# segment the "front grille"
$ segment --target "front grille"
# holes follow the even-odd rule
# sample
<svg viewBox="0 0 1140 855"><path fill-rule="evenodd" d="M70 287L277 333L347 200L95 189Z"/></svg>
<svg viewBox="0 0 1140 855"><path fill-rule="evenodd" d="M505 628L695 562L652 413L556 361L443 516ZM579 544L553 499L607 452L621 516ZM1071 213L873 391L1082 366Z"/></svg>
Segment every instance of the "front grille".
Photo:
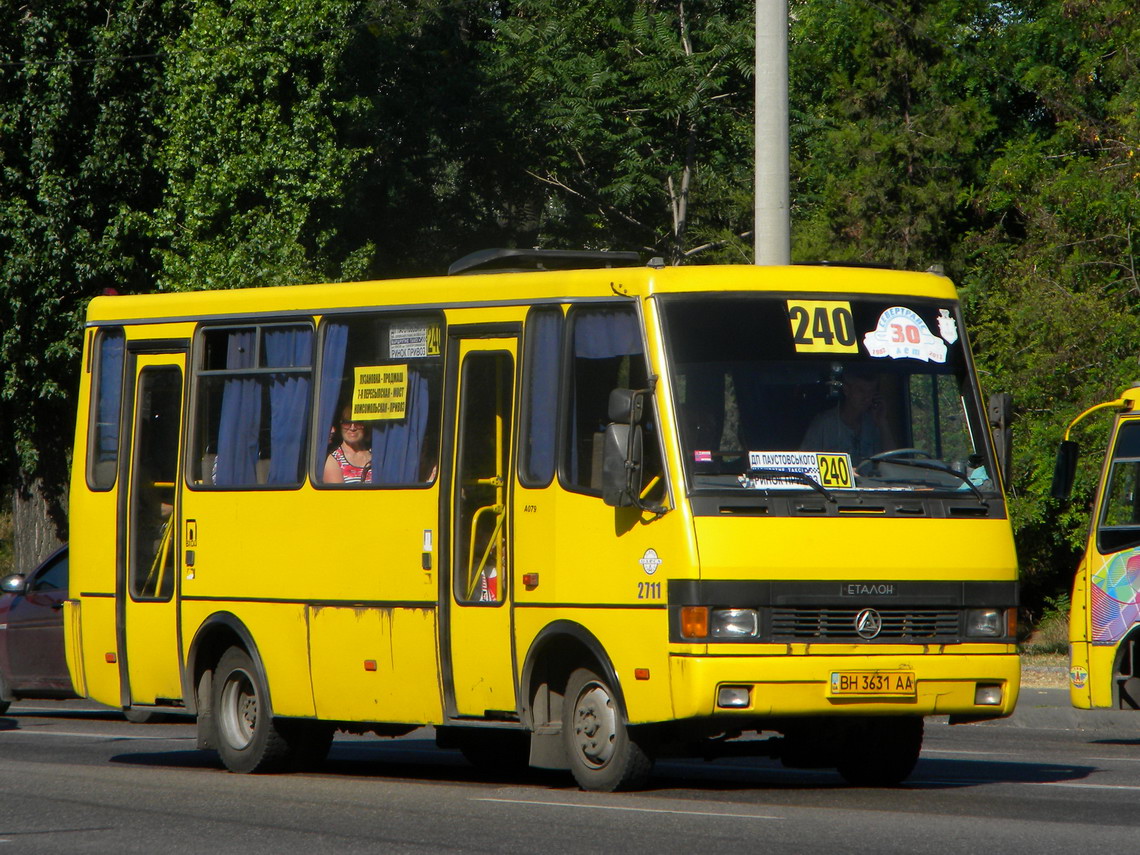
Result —
<svg viewBox="0 0 1140 855"><path fill-rule="evenodd" d="M856 630L856 617L863 610L858 608L774 608L771 613L771 636L776 639L812 639L864 641ZM914 609L876 609L882 620L882 629L873 641L951 640L960 636L960 610Z"/></svg>

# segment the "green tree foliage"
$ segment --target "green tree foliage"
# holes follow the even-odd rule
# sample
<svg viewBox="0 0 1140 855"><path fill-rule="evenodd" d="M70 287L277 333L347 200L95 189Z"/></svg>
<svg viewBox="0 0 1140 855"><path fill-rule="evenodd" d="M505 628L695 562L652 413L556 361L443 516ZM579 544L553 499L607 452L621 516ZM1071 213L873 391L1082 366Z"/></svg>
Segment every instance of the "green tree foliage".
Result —
<svg viewBox="0 0 1140 855"><path fill-rule="evenodd" d="M995 7L984 0L901 1L876 4L808 0L795 4L790 53L791 100L798 123L793 163L795 211L794 252L797 258L881 263L908 269L923 269L935 263L951 268L970 222L969 196L984 168L983 152L996 122L980 57L985 55Z"/></svg>
<svg viewBox="0 0 1140 855"><path fill-rule="evenodd" d="M552 242L573 245L639 247L677 263L709 244L729 249L721 254L746 261L740 235L751 227L752 64L751 4L722 0L697 3L644 0L591 0L570 4L556 0L520 0L495 22L495 39L490 46L503 96L513 98L514 124L529 129L535 144L522 168L546 188L541 236Z"/></svg>
<svg viewBox="0 0 1140 855"><path fill-rule="evenodd" d="M1140 145L1140 20L1130 2L1055 3L1039 1L1010 10L1002 41L993 47L1004 74L1007 131L991 162L977 206L986 224L965 241L972 254L966 291L975 312L984 368L1018 396L1018 464L1013 503L1023 559L1043 591L1064 585L1087 533L1089 502L1102 457L1108 419L1101 418L1077 430L1086 452L1074 503L1059 507L1047 497L1055 444L1065 423L1088 405L1111 398L1140 375L1137 365L1140 343L1136 224L1140 219L1140 173L1135 154Z"/></svg>
<svg viewBox="0 0 1140 855"><path fill-rule="evenodd" d="M104 290L145 291L168 288L222 287L330 279L362 273L373 252L355 224L352 193L359 193L368 148L348 133L372 107L342 71L344 54L363 21L361 3L315 0L284 3L66 0L8 10L0 30L0 163L4 188L0 198L0 356L4 418L0 422L1 483L13 490L18 564L30 563L66 534L65 495L82 319L88 299Z"/></svg>
<svg viewBox="0 0 1140 855"><path fill-rule="evenodd" d="M361 92L368 93L373 105L370 117L351 132L369 140L373 154L362 184L356 188L353 209L377 246L372 272L381 276L439 274L460 255L491 246L537 245L542 195L525 170L534 130L529 123L516 123L512 105L513 92L496 81L494 67L483 58L501 4L479 0L375 0L369 7L369 26L359 31L347 71Z"/></svg>
<svg viewBox="0 0 1140 855"><path fill-rule="evenodd" d="M295 0L289 3L266 3L255 0L199 0L186 26L168 39L164 79L165 103L160 124L163 140L155 165L166 178L165 192L153 218L154 241L161 258L158 288L218 288L330 280L362 275L372 254L371 244L345 245L345 227L357 214L348 208L369 148L341 143L347 129L368 113L369 101L344 83L340 70L364 6L339 0Z"/></svg>
<svg viewBox="0 0 1140 855"><path fill-rule="evenodd" d="M139 235L136 212L148 209L158 198L159 179L153 163L158 73L151 39L172 20L163 4L146 0L121 4L112 15L102 4L77 0L61 1L48 8L8 6L0 30L0 268L0 473L16 493L16 530L31 532L15 557L22 565L50 547L54 532L31 518L51 514L55 537L65 530L64 502L83 311L87 299L108 287L146 287L154 268ZM20 513L23 502L32 504L30 514Z"/></svg>

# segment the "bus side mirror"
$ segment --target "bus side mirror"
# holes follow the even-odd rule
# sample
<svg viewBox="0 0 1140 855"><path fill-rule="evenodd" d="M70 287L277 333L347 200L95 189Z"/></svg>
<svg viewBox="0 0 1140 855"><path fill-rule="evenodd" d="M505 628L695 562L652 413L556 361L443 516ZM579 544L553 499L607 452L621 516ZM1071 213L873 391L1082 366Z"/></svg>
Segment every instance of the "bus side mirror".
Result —
<svg viewBox="0 0 1140 855"><path fill-rule="evenodd" d="M639 424L643 415L646 391L615 387L610 393L607 410L610 423L606 428L604 440L602 481L604 502L613 508L639 505L640 479L642 456L642 429Z"/></svg>
<svg viewBox="0 0 1140 855"><path fill-rule="evenodd" d="M603 499L606 505L614 507L637 506L640 492L640 477L642 458L642 428L638 425L610 423L606 428L604 440L602 483Z"/></svg>
<svg viewBox="0 0 1140 855"><path fill-rule="evenodd" d="M1009 393L997 393L989 397L988 404L988 415L999 467L1003 483L1008 491L1011 476L1012 398Z"/></svg>
<svg viewBox="0 0 1140 855"><path fill-rule="evenodd" d="M635 390L624 388L616 388L611 391L608 401L608 416L610 422L625 425L636 425L641 422L644 408L645 392L641 390Z"/></svg>
<svg viewBox="0 0 1140 855"><path fill-rule="evenodd" d="M1063 500L1069 499L1075 478L1076 469L1079 453L1079 445L1073 440L1063 440L1058 446L1051 492L1052 498Z"/></svg>

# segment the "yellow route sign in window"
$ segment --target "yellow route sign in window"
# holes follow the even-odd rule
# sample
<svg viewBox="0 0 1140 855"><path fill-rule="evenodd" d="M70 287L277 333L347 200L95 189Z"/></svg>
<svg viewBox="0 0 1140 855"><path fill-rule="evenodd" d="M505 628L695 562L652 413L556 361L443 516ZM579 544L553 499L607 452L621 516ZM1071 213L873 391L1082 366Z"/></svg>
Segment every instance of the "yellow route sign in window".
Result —
<svg viewBox="0 0 1140 855"><path fill-rule="evenodd" d="M405 418L407 402L408 369L406 364L356 367L352 404L352 419L359 421L366 421Z"/></svg>

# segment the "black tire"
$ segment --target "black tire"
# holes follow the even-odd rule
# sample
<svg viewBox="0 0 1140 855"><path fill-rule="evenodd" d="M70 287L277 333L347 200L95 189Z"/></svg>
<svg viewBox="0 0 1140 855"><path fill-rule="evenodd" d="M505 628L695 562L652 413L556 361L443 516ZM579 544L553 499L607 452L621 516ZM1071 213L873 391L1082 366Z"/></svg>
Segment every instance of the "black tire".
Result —
<svg viewBox="0 0 1140 855"><path fill-rule="evenodd" d="M869 719L852 728L841 750L836 768L840 775L849 783L855 786L881 787L897 785L907 778L913 770L919 757L923 740L924 723L922 716L888 717Z"/></svg>
<svg viewBox="0 0 1140 855"><path fill-rule="evenodd" d="M274 720L266 686L246 651L235 647L227 650L220 659L213 678L213 710L219 757L228 770L239 773L282 772L291 764L294 740L288 739L285 730Z"/></svg>
<svg viewBox="0 0 1140 855"><path fill-rule="evenodd" d="M8 710L10 706L11 702L6 700L0 700L0 715L5 714Z"/></svg>
<svg viewBox="0 0 1140 855"><path fill-rule="evenodd" d="M589 669L578 669L571 674L564 694L562 714L562 736L569 767L576 781L583 790L609 792L619 789L638 789L647 782L653 767L653 758L632 736L615 693L605 680Z"/></svg>

